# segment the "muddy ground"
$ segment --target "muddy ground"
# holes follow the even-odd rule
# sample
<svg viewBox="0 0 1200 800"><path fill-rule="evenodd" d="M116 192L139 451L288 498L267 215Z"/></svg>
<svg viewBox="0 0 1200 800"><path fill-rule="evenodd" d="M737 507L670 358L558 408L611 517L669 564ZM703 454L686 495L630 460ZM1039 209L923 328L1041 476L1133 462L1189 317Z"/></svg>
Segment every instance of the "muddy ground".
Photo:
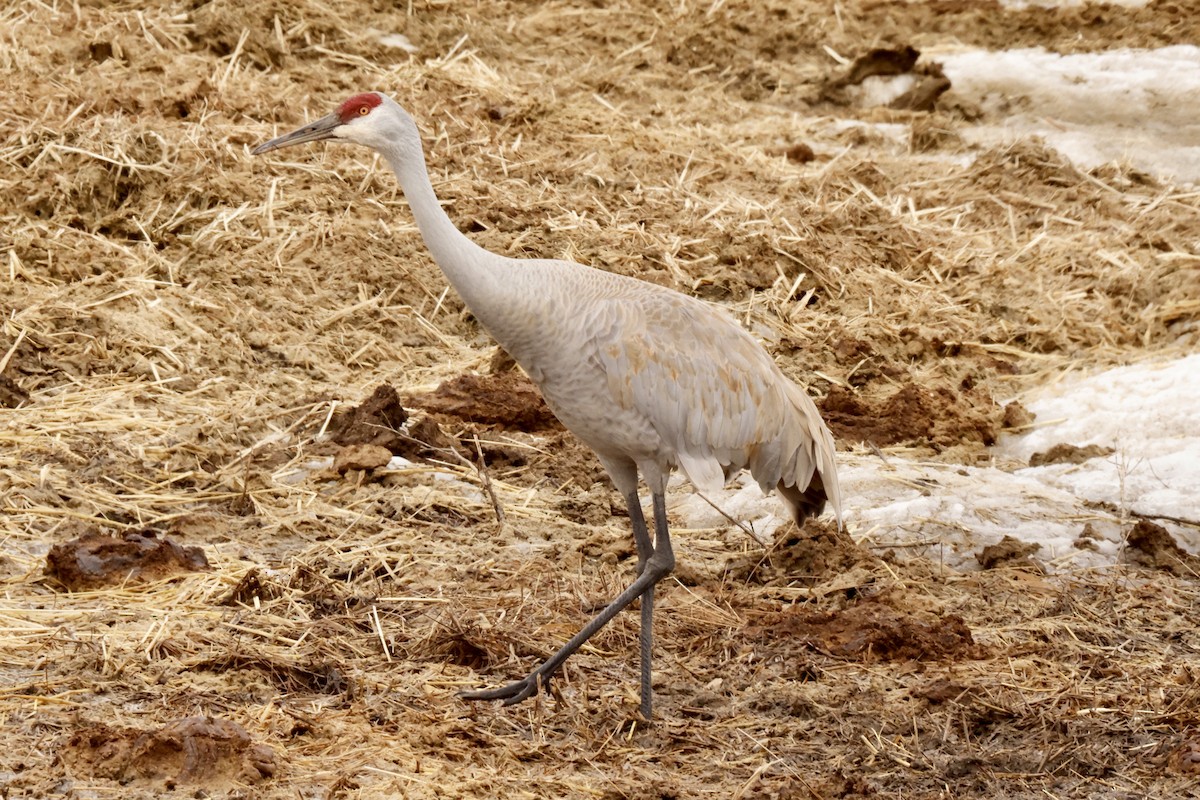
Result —
<svg viewBox="0 0 1200 800"><path fill-rule="evenodd" d="M855 525L851 496L845 532L824 521L785 529L765 548L735 527L677 531L680 566L658 601L655 723L637 724L636 614L622 615L569 663L554 695L508 709L462 702L455 693L523 675L631 579L634 557L626 511L591 454L557 424L460 303L427 255L387 166L366 151L316 146L252 158L249 147L329 110L349 92L384 89L414 113L424 133L432 178L453 219L481 245L512 256L569 257L727 304L819 402L847 459L920 457L967 464L989 460L988 444L1030 421L1004 399L1061 371L1176 353L1195 346L1200 205L1195 194L1119 163L1084 173L1037 140L973 150L958 133L984 113L906 48L1040 46L1063 53L1198 42L1200 19L1183 4L1010 10L985 2L340 3L245 0L162 4L10 4L0 11L0 82L7 114L0 141L0 676L2 797L506 798L1177 797L1200 793L1200 611L1194 561L1149 521L1130 520L1130 557L1107 571L1048 574L1037 553L1008 542L980 554L980 570L955 571ZM926 90L895 108L860 108L853 87L864 71L917 70Z"/></svg>

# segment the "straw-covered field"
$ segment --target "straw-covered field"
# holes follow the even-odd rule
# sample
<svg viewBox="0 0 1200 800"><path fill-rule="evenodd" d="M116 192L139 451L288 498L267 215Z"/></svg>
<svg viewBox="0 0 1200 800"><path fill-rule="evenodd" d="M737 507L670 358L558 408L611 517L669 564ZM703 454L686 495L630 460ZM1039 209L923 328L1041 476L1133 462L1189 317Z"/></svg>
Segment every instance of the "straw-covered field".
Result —
<svg viewBox="0 0 1200 800"><path fill-rule="evenodd" d="M763 547L735 527L676 531L680 568L659 593L655 723L636 726L636 614L623 614L568 664L556 694L509 709L464 703L455 693L523 675L633 576L627 514L592 455L541 410L526 379L510 370L429 259L389 169L366 150L317 145L251 158L251 146L326 112L352 91L384 89L412 111L424 130L432 178L452 217L482 245L505 254L572 258L727 304L819 402L848 461L913 457L978 464L1002 429L1029 422L996 402L1070 367L1098 367L1196 347L1200 196L1125 166L1083 172L1036 141L972 150L959 133L983 112L951 91L903 109L858 108L847 63L873 49L1040 46L1063 52L1200 42L1200 17L1169 1L1140 8L1005 11L986 3L762 0L544 3L438 0L391 4L222 0L152 4L17 2L0 9L0 220L0 700L0 797L509 798L1168 797L1200 792L1200 595L1193 561L1143 557L1105 571L1046 575L1022 557L959 573L856 524L850 495L847 531L814 522ZM406 437L387 431L404 416L386 389L362 414L343 416L386 384L412 416ZM409 456L411 467L379 469L381 448Z"/></svg>

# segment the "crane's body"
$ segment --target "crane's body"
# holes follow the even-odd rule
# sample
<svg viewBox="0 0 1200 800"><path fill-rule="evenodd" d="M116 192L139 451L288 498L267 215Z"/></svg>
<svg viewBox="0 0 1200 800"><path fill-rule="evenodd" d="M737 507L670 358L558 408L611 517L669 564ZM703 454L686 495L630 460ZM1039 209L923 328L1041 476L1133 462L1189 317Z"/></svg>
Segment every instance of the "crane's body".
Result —
<svg viewBox="0 0 1200 800"><path fill-rule="evenodd" d="M639 557L637 580L572 640L524 679L490 691L466 693L468 699L522 700L539 690L571 653L634 599L642 597L642 715L650 718L650 650L654 585L673 568L664 497L667 478L677 465L700 491L718 489L727 476L746 467L766 493L778 488L798 524L821 511L828 500L840 522L841 505L832 437L809 397L783 374L764 349L725 312L674 290L567 261L506 258L478 247L458 231L439 204L430 183L416 125L398 105L380 93L366 93L350 98L333 114L254 149L256 153L309 141L343 139L372 147L384 155L396 173L431 254L477 319L533 380L560 421L595 452L628 504ZM639 473L650 491L655 514L655 540L651 543L637 491Z"/></svg>

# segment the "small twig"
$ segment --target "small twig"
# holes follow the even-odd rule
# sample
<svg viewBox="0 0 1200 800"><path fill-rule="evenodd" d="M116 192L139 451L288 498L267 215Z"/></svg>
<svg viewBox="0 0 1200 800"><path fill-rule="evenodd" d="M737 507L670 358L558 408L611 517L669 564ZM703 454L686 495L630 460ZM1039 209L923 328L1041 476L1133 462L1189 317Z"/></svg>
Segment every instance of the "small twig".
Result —
<svg viewBox="0 0 1200 800"><path fill-rule="evenodd" d="M381 643L386 660L389 664L393 661L385 634L380 619L377 605L372 605L368 615L371 620L373 628Z"/></svg>
<svg viewBox="0 0 1200 800"><path fill-rule="evenodd" d="M766 543L759 539L752 529L730 515L700 491L697 488L694 493L703 500L732 524L739 528L757 544L762 546Z"/></svg>
<svg viewBox="0 0 1200 800"><path fill-rule="evenodd" d="M505 522L504 512L490 481L490 476L485 463L480 441L477 434L473 434L472 438L475 445L478 459L476 467L484 490L490 499L499 525L503 526Z"/></svg>
<svg viewBox="0 0 1200 800"><path fill-rule="evenodd" d="M25 338L27 334L27 329L23 328L18 333L16 340L0 360L0 373L3 373L7 367L10 360Z"/></svg>
<svg viewBox="0 0 1200 800"><path fill-rule="evenodd" d="M1135 511L1129 510L1129 516L1139 519L1154 520L1164 520L1193 527L1200 527L1200 520L1197 520L1174 516L1161 514L1140 513Z"/></svg>

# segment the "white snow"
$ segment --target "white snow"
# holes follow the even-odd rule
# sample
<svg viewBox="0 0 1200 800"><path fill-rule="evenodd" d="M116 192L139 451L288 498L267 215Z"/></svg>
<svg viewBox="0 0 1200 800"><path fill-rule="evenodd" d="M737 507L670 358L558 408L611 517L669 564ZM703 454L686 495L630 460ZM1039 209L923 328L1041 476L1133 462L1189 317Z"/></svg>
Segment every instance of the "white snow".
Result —
<svg viewBox="0 0 1200 800"><path fill-rule="evenodd" d="M1024 460L1061 442L1079 446L1100 445L1114 449L1112 454L1077 465L1058 464L1024 469L1018 473L1064 490L1093 503L1108 503L1140 515L1182 518L1200 522L1200 353L1165 364L1135 364L1047 387L1023 404L1037 415L1036 428L1029 433L1002 443L998 451Z"/></svg>
<svg viewBox="0 0 1200 800"><path fill-rule="evenodd" d="M1183 45L1151 50L1119 49L1104 52L1062 55L1038 48L994 51L925 52L923 58L940 63L952 84L952 96L978 105L985 115L981 124L963 127L964 138L973 144L992 145L1037 135L1085 170L1110 162L1127 162L1150 173L1189 183L1200 182L1200 105L1194 99L1200 95L1200 46Z"/></svg>
<svg viewBox="0 0 1200 800"><path fill-rule="evenodd" d="M418 53L420 48L411 41L406 35L399 33L386 33L369 27L367 33L375 36L379 42L385 46L402 50L407 53L412 54Z"/></svg>
<svg viewBox="0 0 1200 800"><path fill-rule="evenodd" d="M1008 438L995 448L996 466L974 467L864 455L841 454L839 468L847 528L857 541L876 549L895 547L903 553L924 555L959 570L977 568L975 553L1007 536L1041 545L1034 558L1052 570L1104 566L1118 560L1130 511L1164 525L1187 551L1200 551L1200 375L1200 354L1169 363L1130 365L1044 387L1021 400L1037 417L1033 431ZM787 517L777 497L766 497L746 474L715 500L729 515L746 523L760 540L768 541ZM680 482L673 485L671 508L686 528L720 527L728 524L722 516ZM1079 463L1026 467L1029 456L1061 443L1112 447L1113 454ZM1079 539L1089 522L1095 539ZM1190 520L1196 525L1177 524L1170 518Z"/></svg>
<svg viewBox="0 0 1200 800"><path fill-rule="evenodd" d="M1117 49L1095 53L1060 54L1036 48L995 51L954 47L931 47L922 52L921 61L941 64L952 85L942 104L957 102L982 114L978 121L957 126L967 143L987 148L1037 136L1081 168L1090 169L1112 162L1126 163L1157 176L1188 184L1200 183L1200 102L1200 46L1179 45L1155 49ZM873 76L845 90L855 104L866 107L885 106L917 83L914 73L895 76ZM895 132L878 127L886 135L895 136Z"/></svg>
<svg viewBox="0 0 1200 800"><path fill-rule="evenodd" d="M992 467L983 468L890 458L885 462L876 456L842 454L839 458L839 473L844 499L846 528L857 542L878 551L893 548L905 555L921 555L960 570L978 568L975 554L1007 535L1042 546L1035 558L1054 570L1065 566L1094 567L1113 563L1118 553L1121 527L1115 515L1088 506L1074 494L1029 476ZM761 542L767 543L788 518L778 497L764 497L756 484L744 476L720 498L713 498L731 516L744 522ZM713 528L728 525L724 518L682 485L669 506L685 528ZM1074 545L1088 521L1100 539L1083 548Z"/></svg>

